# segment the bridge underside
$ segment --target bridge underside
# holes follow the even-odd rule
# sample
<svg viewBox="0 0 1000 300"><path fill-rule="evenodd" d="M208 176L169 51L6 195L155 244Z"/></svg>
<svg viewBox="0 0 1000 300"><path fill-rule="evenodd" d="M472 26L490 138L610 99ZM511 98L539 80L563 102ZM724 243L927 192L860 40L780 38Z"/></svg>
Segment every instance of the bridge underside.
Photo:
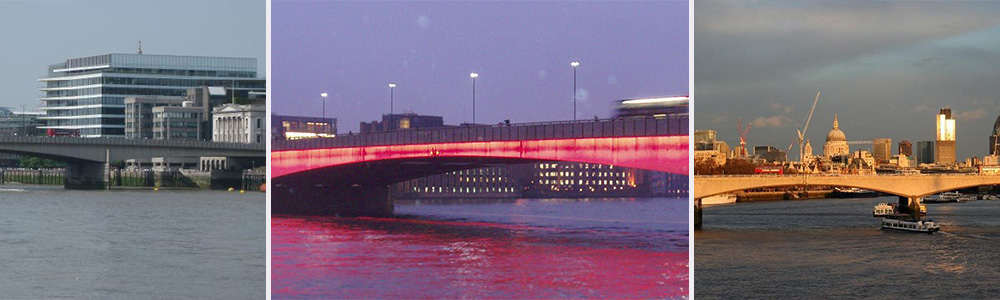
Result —
<svg viewBox="0 0 1000 300"><path fill-rule="evenodd" d="M394 201L389 196L389 186L393 184L438 174L497 165L508 165L541 162L540 160L468 157L449 157L447 158L422 158L387 160L341 165L297 173L274 178L272 182L272 212L278 214L314 215L367 216L392 216Z"/></svg>

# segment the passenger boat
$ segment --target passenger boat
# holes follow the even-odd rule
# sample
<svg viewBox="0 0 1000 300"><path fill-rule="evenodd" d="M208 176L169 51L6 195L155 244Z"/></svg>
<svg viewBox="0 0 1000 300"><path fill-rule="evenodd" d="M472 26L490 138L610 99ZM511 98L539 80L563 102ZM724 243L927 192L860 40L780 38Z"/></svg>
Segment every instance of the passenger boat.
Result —
<svg viewBox="0 0 1000 300"><path fill-rule="evenodd" d="M875 191L868 190L856 188L842 188L836 187L830 195L831 197L836 198L868 198L877 197L879 193Z"/></svg>
<svg viewBox="0 0 1000 300"><path fill-rule="evenodd" d="M888 216L895 215L895 206L884 202L878 203L875 207L873 211L873 217L883 217Z"/></svg>
<svg viewBox="0 0 1000 300"><path fill-rule="evenodd" d="M725 204L731 204L736 202L737 198L735 194L723 194L702 198L701 201L703 206L711 206Z"/></svg>
<svg viewBox="0 0 1000 300"><path fill-rule="evenodd" d="M921 221L919 220L909 220L901 218L891 218L887 217L882 219L881 224L881 229L896 230L914 232L932 233L940 230L940 226L932 220Z"/></svg>
<svg viewBox="0 0 1000 300"><path fill-rule="evenodd" d="M922 200L923 203L940 203L955 202L959 202L959 198L963 196L961 193L955 192L947 192L925 197Z"/></svg>

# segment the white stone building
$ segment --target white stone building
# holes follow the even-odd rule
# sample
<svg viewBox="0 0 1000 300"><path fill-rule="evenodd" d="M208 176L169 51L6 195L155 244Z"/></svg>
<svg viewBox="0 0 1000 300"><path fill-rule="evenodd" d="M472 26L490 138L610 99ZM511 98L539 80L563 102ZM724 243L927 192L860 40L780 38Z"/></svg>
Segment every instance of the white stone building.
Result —
<svg viewBox="0 0 1000 300"><path fill-rule="evenodd" d="M240 143L266 143L265 124L266 112L265 106L261 105L250 105L224 104L215 108L213 112L213 141L217 142Z"/></svg>

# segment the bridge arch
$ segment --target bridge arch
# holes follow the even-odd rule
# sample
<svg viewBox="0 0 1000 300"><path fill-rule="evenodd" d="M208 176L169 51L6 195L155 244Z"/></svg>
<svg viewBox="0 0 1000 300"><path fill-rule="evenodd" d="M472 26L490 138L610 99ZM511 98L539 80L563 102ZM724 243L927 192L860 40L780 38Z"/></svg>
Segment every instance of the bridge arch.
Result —
<svg viewBox="0 0 1000 300"><path fill-rule="evenodd" d="M936 174L932 175L870 175L812 176L695 176L694 198L698 199L721 194L752 189L774 187L797 186L822 186L851 187L871 190L904 197L917 198L948 191L979 186L1000 185L1000 176L994 175L967 175Z"/></svg>

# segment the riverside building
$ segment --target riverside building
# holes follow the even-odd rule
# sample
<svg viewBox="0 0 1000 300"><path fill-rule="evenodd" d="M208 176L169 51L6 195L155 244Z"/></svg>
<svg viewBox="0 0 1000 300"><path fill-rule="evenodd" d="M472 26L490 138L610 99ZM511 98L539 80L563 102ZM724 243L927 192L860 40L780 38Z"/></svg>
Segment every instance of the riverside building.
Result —
<svg viewBox="0 0 1000 300"><path fill-rule="evenodd" d="M222 86L233 90L237 97L245 98L251 92L265 91L266 80L257 77L257 63L255 58L183 56L141 54L141 50L138 54L115 53L69 59L49 66L47 76L38 80L43 83L40 109L46 114L38 119L46 122L42 129L60 129L79 130L80 137L102 137L125 138L125 98L132 96L184 96L188 88L204 86Z"/></svg>

